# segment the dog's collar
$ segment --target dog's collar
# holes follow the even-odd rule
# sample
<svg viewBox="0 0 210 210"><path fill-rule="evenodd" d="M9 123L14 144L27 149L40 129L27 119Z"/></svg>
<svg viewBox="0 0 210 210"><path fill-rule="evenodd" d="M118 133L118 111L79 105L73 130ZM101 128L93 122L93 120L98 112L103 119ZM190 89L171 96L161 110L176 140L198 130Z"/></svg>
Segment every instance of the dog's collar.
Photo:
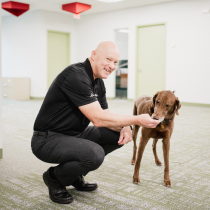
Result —
<svg viewBox="0 0 210 210"><path fill-rule="evenodd" d="M170 121L172 118L172 117L169 119L164 119L162 122L162 123Z"/></svg>
<svg viewBox="0 0 210 210"><path fill-rule="evenodd" d="M173 115L169 118L171 119L164 119L160 124L161 128L165 128L164 127L163 123L166 122L170 121L172 118L174 114L171 114Z"/></svg>
<svg viewBox="0 0 210 210"><path fill-rule="evenodd" d="M173 113L170 118L171 119L164 119L161 123L167 122L171 120L174 114L175 113Z"/></svg>

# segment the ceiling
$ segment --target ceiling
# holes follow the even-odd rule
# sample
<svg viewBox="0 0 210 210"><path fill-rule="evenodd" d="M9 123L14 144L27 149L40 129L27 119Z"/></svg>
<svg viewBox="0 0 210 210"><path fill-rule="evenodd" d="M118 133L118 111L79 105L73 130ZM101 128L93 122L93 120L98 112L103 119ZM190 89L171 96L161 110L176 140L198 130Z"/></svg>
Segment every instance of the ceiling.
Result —
<svg viewBox="0 0 210 210"><path fill-rule="evenodd" d="M30 4L30 10L43 10L59 12L60 13L72 15L71 13L64 11L62 11L62 4L65 4L74 2L78 2L88 4L89 4L93 7L91 9L80 14L82 15L80 16L84 15L97 13L113 11L114 10L120 10L122 9L135 7L161 3L177 1L184 1L182 0L124 0L119 2L111 3L106 3L95 0L19 0L13 0L18 2ZM13 15L2 9L1 14L2 12L2 16L11 15ZM7 0L3 0L2 2L7 2Z"/></svg>

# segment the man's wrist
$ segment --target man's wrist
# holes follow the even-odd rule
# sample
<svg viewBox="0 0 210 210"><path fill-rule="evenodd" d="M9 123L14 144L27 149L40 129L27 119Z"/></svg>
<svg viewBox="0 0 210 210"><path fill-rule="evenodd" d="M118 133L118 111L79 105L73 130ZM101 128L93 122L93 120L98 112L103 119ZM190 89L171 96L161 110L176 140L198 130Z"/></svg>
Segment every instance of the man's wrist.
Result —
<svg viewBox="0 0 210 210"><path fill-rule="evenodd" d="M130 128L132 132L132 126L130 124ZM121 132L124 128L126 127L122 127Z"/></svg>

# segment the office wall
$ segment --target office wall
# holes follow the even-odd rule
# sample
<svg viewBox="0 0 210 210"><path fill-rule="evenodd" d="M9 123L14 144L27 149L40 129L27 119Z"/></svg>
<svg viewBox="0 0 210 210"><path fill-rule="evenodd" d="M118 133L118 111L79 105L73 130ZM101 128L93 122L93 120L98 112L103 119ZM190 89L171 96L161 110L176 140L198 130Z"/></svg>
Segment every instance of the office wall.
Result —
<svg viewBox="0 0 210 210"><path fill-rule="evenodd" d="M2 157L3 149L2 140L3 142L2 135L2 99L0 96L0 160ZM1 44L2 46L1 37L1 9L0 11L0 62L1 64L2 59L1 58L2 53L1 52L2 51ZM0 64L0 83L1 85L2 83L1 81L2 77L1 79L2 75L2 67ZM0 85L0 95L2 95L2 86Z"/></svg>
<svg viewBox="0 0 210 210"><path fill-rule="evenodd" d="M84 60L97 43L103 40L114 40L114 30L120 28L129 28L129 38L128 49L129 64L128 87L128 98L133 99L135 95L135 81L136 59L136 28L137 26L161 23L166 23L167 31L167 42L166 73L166 89L175 90L181 101L195 103L201 103L210 104L210 96L209 92L210 88L210 84L208 81L210 77L210 61L209 57L210 53L210 26L210 14L202 14L202 10L210 8L210 0L188 0L184 1L180 1L128 9L86 16L77 23L77 47L76 51L78 60ZM113 97L114 93L114 74L106 80L107 92L107 97Z"/></svg>
<svg viewBox="0 0 210 210"><path fill-rule="evenodd" d="M41 11L30 11L17 18L13 16L3 17L2 28L3 48L3 76L29 76L31 79L31 96L36 97L43 97L46 92L47 83L46 74L47 71L46 38L47 29L71 32L71 63L85 60L101 40L110 40L115 41L115 30L121 28L129 28L128 55L129 64L128 87L128 98L133 99L135 95L136 48L136 30L137 26L161 23L166 23L167 30L166 85L166 89L176 90L176 94L180 100L185 102L210 104L210 98L209 94L210 84L208 81L210 77L210 61L209 57L210 51L210 41L209 37L210 33L210 14L202 14L202 9L210 9L210 0L188 0L147 6L90 15L81 15L81 20L74 20L71 16L53 12ZM114 73L105 81L107 88L107 97L113 97L115 90L115 75Z"/></svg>
<svg viewBox="0 0 210 210"><path fill-rule="evenodd" d="M68 15L57 13L56 12L40 11L29 11L18 17L11 15L3 17L2 26L2 34L3 44L2 48L3 54L2 61L3 77L29 77L31 80L31 97L44 97L46 93L47 89L47 30L51 30L60 31L71 33L70 54L70 60L74 60L74 56L72 48L75 47L74 44L75 35L74 30L74 22L72 18Z"/></svg>
<svg viewBox="0 0 210 210"><path fill-rule="evenodd" d="M120 51L120 60L127 60L128 58L128 33L119 32L118 29L115 33L115 42L117 45Z"/></svg>

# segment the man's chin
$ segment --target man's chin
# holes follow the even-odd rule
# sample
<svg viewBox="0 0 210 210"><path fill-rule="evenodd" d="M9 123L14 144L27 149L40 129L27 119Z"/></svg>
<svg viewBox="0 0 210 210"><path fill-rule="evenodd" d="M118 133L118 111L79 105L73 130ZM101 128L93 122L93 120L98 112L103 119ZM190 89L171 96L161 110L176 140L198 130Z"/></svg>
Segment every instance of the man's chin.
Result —
<svg viewBox="0 0 210 210"><path fill-rule="evenodd" d="M102 79L107 79L110 74L108 75L102 75Z"/></svg>

